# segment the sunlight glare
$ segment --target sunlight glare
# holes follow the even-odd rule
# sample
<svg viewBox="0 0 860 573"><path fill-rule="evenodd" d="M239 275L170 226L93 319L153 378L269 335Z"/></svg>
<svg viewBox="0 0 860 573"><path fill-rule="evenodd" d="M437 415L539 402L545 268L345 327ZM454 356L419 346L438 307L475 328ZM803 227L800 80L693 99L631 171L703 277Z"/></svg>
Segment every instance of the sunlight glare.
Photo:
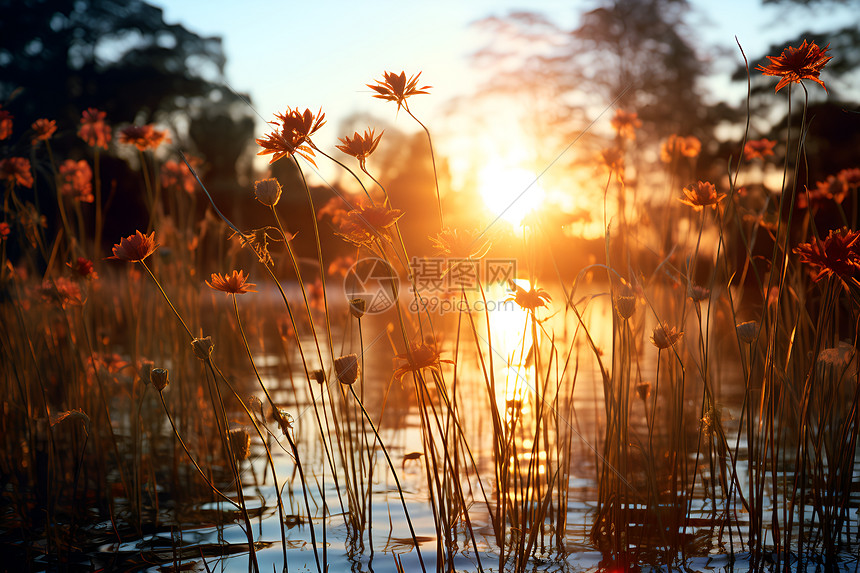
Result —
<svg viewBox="0 0 860 573"><path fill-rule="evenodd" d="M497 161L489 164L480 171L478 177L479 192L486 205L494 215L512 224L515 228L521 225L524 218L531 212L540 208L545 196L545 192L536 179L536 175L527 169L513 166L501 161Z"/></svg>

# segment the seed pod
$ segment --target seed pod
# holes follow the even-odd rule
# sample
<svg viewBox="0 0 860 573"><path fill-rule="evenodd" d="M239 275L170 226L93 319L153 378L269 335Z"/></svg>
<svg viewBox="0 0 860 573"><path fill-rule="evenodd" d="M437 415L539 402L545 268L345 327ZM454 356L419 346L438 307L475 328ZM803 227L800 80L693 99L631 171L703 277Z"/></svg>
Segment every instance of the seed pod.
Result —
<svg viewBox="0 0 860 573"><path fill-rule="evenodd" d="M282 190L281 186L276 178L269 178L255 182L255 195L257 200L261 203L268 206L275 206L279 201Z"/></svg>
<svg viewBox="0 0 860 573"><path fill-rule="evenodd" d="M359 298L354 298L349 300L349 308L350 312L355 318L359 319L363 317L366 311L366 300Z"/></svg>
<svg viewBox="0 0 860 573"><path fill-rule="evenodd" d="M194 354L199 359L204 361L208 360L214 347L214 344L211 339L211 336L203 338L195 338L191 343Z"/></svg>
<svg viewBox="0 0 860 573"><path fill-rule="evenodd" d="M625 320L629 319L634 314L636 307L636 299L633 291L629 285L625 284L619 293L615 298L615 305L616 311L621 318Z"/></svg>
<svg viewBox="0 0 860 573"><path fill-rule="evenodd" d="M250 453L250 449L251 435L243 428L231 429L228 435L233 453L237 461L241 461L247 459Z"/></svg>
<svg viewBox="0 0 860 573"><path fill-rule="evenodd" d="M340 383L346 385L351 385L355 383L359 377L360 369L357 354L349 354L336 359L334 364L337 377Z"/></svg>
<svg viewBox="0 0 860 573"><path fill-rule="evenodd" d="M156 390L160 392L167 386L169 382L168 377L168 370L163 368L153 368L150 372L150 379L152 383Z"/></svg>
<svg viewBox="0 0 860 573"><path fill-rule="evenodd" d="M753 343L756 337L757 327L758 326L755 321L747 321L736 325L736 331L739 339L743 342L748 344Z"/></svg>
<svg viewBox="0 0 860 573"><path fill-rule="evenodd" d="M324 371L320 369L315 369L310 374L312 379L321 385L326 382L325 375Z"/></svg>

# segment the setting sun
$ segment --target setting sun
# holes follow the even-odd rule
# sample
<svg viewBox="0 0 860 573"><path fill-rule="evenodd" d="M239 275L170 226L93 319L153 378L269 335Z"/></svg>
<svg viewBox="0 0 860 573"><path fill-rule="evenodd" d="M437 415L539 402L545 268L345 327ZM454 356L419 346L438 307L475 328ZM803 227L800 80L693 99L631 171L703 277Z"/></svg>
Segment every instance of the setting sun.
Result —
<svg viewBox="0 0 860 573"><path fill-rule="evenodd" d="M524 218L531 212L539 208L545 196L545 192L535 174L527 169L508 165L501 161L496 161L483 168L479 173L478 178L479 192L486 205L495 216L509 222L515 227L520 226Z"/></svg>

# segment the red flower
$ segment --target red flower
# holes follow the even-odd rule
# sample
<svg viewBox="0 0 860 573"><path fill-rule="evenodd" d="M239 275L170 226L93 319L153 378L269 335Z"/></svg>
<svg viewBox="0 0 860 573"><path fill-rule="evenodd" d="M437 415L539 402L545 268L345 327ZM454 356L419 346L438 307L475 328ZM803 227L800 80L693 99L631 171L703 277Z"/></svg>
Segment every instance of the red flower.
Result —
<svg viewBox="0 0 860 573"><path fill-rule="evenodd" d="M0 223L0 240L4 240L8 237L11 232L11 228L9 224L5 221Z"/></svg>
<svg viewBox="0 0 860 573"><path fill-rule="evenodd" d="M773 150L777 142L763 138L763 139L747 141L744 147L744 156L746 160L760 159L764 159L764 157L774 155Z"/></svg>
<svg viewBox="0 0 860 573"><path fill-rule="evenodd" d="M34 182L30 163L28 159L19 157L12 157L0 160L0 179L5 179L13 183L24 187L31 188Z"/></svg>
<svg viewBox="0 0 860 573"><path fill-rule="evenodd" d="M59 167L60 181L60 191L65 195L73 195L75 200L83 202L92 203L94 199L92 192L92 171L88 163L84 160L76 161L68 159Z"/></svg>
<svg viewBox="0 0 860 573"><path fill-rule="evenodd" d="M421 72L411 77L407 80L405 71L398 75L387 71L384 74L384 81L376 80L376 85L368 84L366 85L378 93L372 97L396 102L398 106L398 111L401 105L408 110L408 106L405 100L413 95L424 94L430 93L424 90L428 89L432 86L423 86L419 88L417 85Z"/></svg>
<svg viewBox="0 0 860 573"><path fill-rule="evenodd" d="M842 169L837 175L837 177L848 189L857 190L860 186L860 168Z"/></svg>
<svg viewBox="0 0 860 573"><path fill-rule="evenodd" d="M860 240L860 231L850 231L845 228L838 230L831 230L827 238L823 240L817 238L808 243L799 244L792 252L799 255L800 261L811 266L817 273L812 280L817 281L824 277L837 277L844 283L846 278L852 277L860 268L860 252L858 252L858 240Z"/></svg>
<svg viewBox="0 0 860 573"><path fill-rule="evenodd" d="M99 277L94 270L93 262L83 257L78 257L74 264L68 262L67 264L75 274L83 278L95 280Z"/></svg>
<svg viewBox="0 0 860 573"><path fill-rule="evenodd" d="M799 83L806 78L819 84L827 91L824 82L819 79L820 71L832 57L826 55L829 44L822 49L817 46L815 42L808 44L805 39L798 48L787 47L780 56L773 57L767 56L771 64L767 66L759 66L755 69L767 76L777 76L781 78L774 91L777 92L783 87L791 83Z"/></svg>
<svg viewBox="0 0 860 573"><path fill-rule="evenodd" d="M122 260L130 262L137 262L142 261L153 253L159 246L154 239L155 234L153 231L149 236L145 235L138 230L134 235L122 239L119 244L115 244L112 250L113 256L106 258L109 259Z"/></svg>
<svg viewBox="0 0 860 573"><path fill-rule="evenodd" d="M391 209L381 205L373 206L362 206L350 211L337 221L338 229L337 234L349 242L359 246L368 244L378 237L390 240L389 228L404 214L398 209Z"/></svg>
<svg viewBox="0 0 860 573"><path fill-rule="evenodd" d="M105 122L106 113L95 108L89 108L82 113L78 133L79 137L92 147L98 147L107 150L112 137L110 128Z"/></svg>
<svg viewBox="0 0 860 573"><path fill-rule="evenodd" d="M135 145L140 151L153 150L163 143L170 143L171 140L166 130L156 130L150 123L142 126L131 125L124 128L120 131L119 139L120 143Z"/></svg>
<svg viewBox="0 0 860 573"><path fill-rule="evenodd" d="M36 145L40 141L46 141L50 139L57 129L55 120L39 119L33 123L31 127L34 131L34 135L31 141L32 145Z"/></svg>
<svg viewBox="0 0 860 573"><path fill-rule="evenodd" d="M270 164L284 157L297 153L315 165L313 147L309 137L325 124L325 114L319 111L316 116L308 109L301 113L297 109L288 108L284 114L274 114L278 121L269 121L276 129L262 138L255 141L264 149L256 155L264 155L273 154Z"/></svg>

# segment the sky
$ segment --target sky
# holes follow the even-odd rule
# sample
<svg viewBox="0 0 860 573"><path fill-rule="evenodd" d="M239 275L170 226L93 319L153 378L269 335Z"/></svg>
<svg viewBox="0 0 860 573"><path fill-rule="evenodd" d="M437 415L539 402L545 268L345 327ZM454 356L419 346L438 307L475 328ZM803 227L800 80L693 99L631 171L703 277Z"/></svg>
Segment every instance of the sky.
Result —
<svg viewBox="0 0 860 573"><path fill-rule="evenodd" d="M221 37L227 58L226 81L237 91L250 94L257 117L257 135L262 135L275 112L282 112L288 106L323 110L329 123L313 138L317 145L331 149L337 142L341 120L354 113L364 112L393 121L400 128L410 132L416 126L391 103L375 99L367 85L387 71L422 72L422 84L432 85L431 95L412 98L409 106L431 126L444 120L448 101L476 90L476 73L468 57L487 42L472 24L478 19L526 9L543 13L564 29L576 27L578 15L596 4L590 0L435 0L431 2L373 1L171 0L151 0L163 9L167 23L181 23L196 34ZM727 91L729 75L742 60L735 44L735 35L750 58L762 55L772 43L778 43L808 28L826 29L841 17L838 13L820 17L821 11L761 5L757 0L691 0L693 9L687 21L698 45L711 54L721 54L711 62L713 91L727 98L741 98L746 86L734 85L734 92Z"/></svg>

